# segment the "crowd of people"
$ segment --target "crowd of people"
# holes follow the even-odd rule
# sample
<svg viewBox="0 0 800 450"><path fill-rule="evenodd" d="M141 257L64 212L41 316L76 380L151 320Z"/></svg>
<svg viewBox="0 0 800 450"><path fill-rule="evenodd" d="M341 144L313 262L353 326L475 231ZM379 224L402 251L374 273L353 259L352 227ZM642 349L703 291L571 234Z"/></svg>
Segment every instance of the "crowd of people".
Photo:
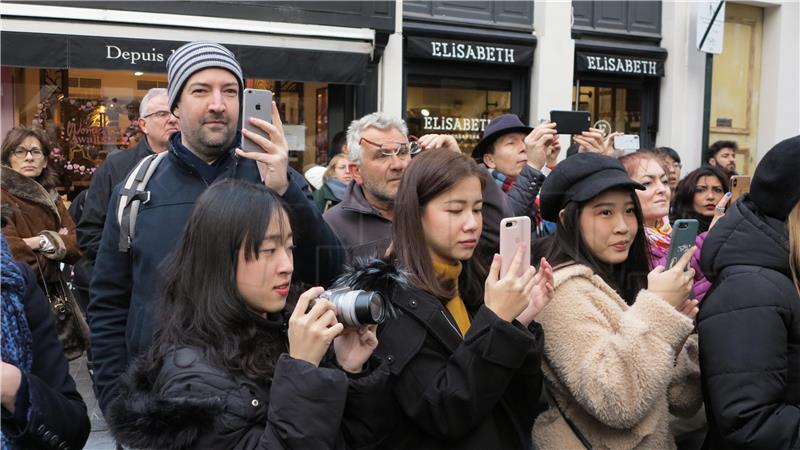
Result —
<svg viewBox="0 0 800 450"><path fill-rule="evenodd" d="M675 448L797 448L800 444L800 182L800 135L777 143L758 163L749 192L733 201L728 181L736 174L736 142L720 141L709 147L705 164L683 176L679 153L668 147L622 152L598 129L575 135L562 161L557 123L545 121L532 128L510 113L493 119L469 157L452 136L431 134L410 140L405 122L378 111L359 118L335 138L327 167L302 174L289 166L288 147L277 105L272 104L272 121L247 119L270 138L239 128L244 77L236 57L219 43L193 42L178 48L167 61L168 89L151 89L141 102L138 123L145 136L136 147L109 155L69 213L55 191L48 137L37 128L16 127L2 143L2 448L82 448L90 431L86 408L69 374L67 361L85 350L98 402L120 448L450 449ZM530 250L519 244L513 254L500 254L501 220L521 216L531 220ZM700 228L694 243L674 265L667 261L676 220L694 219ZM83 315L88 316L89 348L70 337ZM71 285L78 301L64 290L62 263L74 264ZM263 151L242 152L241 140L249 140ZM349 314L367 297L365 312Z"/></svg>

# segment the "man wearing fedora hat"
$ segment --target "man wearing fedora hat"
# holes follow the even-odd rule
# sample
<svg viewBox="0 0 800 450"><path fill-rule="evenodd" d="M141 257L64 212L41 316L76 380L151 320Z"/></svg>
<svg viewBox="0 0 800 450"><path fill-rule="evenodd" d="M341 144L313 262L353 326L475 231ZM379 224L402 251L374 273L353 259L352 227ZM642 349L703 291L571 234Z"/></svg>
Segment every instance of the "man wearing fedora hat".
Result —
<svg viewBox="0 0 800 450"><path fill-rule="evenodd" d="M508 202L515 216L530 216L533 227L532 232L534 237L549 234L547 227L538 214L536 199L545 175L531 165L531 159L535 160L534 164L538 164L540 170L545 162L545 147L557 139L556 129L548 123L535 129L526 125L515 114L506 114L495 118L487 125L482 138L473 150L472 157L487 167L495 182L507 196Z"/></svg>

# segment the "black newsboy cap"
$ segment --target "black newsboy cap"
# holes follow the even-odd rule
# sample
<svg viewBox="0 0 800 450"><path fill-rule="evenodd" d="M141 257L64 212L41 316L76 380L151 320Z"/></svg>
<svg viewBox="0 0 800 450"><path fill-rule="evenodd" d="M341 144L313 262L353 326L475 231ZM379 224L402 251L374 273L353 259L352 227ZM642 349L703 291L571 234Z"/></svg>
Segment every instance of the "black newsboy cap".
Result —
<svg viewBox="0 0 800 450"><path fill-rule="evenodd" d="M612 188L625 188L641 190L645 190L645 187L631 179L621 162L612 157L589 152L576 154L560 162L548 176L542 186L540 193L540 209L542 217L546 220L557 222L559 213L569 201L584 202Z"/></svg>

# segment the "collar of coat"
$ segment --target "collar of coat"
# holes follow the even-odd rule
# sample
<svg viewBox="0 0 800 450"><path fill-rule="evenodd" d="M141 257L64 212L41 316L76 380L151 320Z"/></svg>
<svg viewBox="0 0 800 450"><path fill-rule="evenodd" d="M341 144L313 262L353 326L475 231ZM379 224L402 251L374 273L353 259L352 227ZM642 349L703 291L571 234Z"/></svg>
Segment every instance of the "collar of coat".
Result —
<svg viewBox="0 0 800 450"><path fill-rule="evenodd" d="M364 194L362 187L354 181L351 181L348 187L343 200L338 204L341 208L364 214L376 216L384 220L390 221L379 213L367 200Z"/></svg>
<svg viewBox="0 0 800 450"><path fill-rule="evenodd" d="M55 191L49 192L37 182L33 179L18 173L9 166L3 165L0 168L0 187L5 191L22 200L36 204L53 214L60 225L61 221L60 216L55 202L58 195Z"/></svg>

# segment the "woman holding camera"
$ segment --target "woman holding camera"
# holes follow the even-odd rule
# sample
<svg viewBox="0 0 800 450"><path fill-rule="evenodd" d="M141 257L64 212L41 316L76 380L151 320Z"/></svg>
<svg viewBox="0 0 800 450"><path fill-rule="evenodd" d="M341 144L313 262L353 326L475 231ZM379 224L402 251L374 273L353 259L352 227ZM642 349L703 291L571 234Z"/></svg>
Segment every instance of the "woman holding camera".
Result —
<svg viewBox="0 0 800 450"><path fill-rule="evenodd" d="M675 448L675 443L668 428L670 413L688 417L700 408L701 398L695 339L689 339L698 310L696 301L686 299L691 290L694 269L685 270L695 250L688 251L674 268L667 270L660 266L651 271L641 209L635 190L644 187L631 180L620 162L607 156L590 153L580 153L560 163L548 177L541 190L541 205L543 218L559 223L555 234L538 247L554 266L555 298L540 312L539 319L546 335L544 371L552 407L537 419L533 432L535 447L540 449L583 448Z"/></svg>
<svg viewBox="0 0 800 450"><path fill-rule="evenodd" d="M376 352L389 362L394 403L384 408L397 414L396 424L379 446L390 449L527 449L530 445L529 431L537 412L536 404L541 392L542 375L540 365L543 339L540 326L532 320L552 295L552 275L545 261L539 274L518 252L507 275L499 277L500 259L496 254L487 276L474 252L481 234L483 189L488 178L475 162L458 153L443 149L425 151L413 159L403 174L396 200L393 239L397 267L408 276L408 284L396 283L384 291L399 314L379 327L380 343ZM522 265L529 267L520 278L514 274Z"/></svg>
<svg viewBox="0 0 800 450"><path fill-rule="evenodd" d="M197 201L166 276L159 315L161 322L150 350L134 362L120 384L118 396L111 405L109 421L116 440L128 448L338 449L370 442L369 420L381 417L373 410L380 401L387 375L385 365L378 366L370 356L377 343L373 329L343 329L331 302L317 299L323 288L313 288L301 294L293 309L287 306L293 273L292 232L287 209L276 194L261 185L235 180L226 180L212 185ZM336 362L341 369L319 367L332 341L336 351ZM360 394L349 399L348 391Z"/></svg>

